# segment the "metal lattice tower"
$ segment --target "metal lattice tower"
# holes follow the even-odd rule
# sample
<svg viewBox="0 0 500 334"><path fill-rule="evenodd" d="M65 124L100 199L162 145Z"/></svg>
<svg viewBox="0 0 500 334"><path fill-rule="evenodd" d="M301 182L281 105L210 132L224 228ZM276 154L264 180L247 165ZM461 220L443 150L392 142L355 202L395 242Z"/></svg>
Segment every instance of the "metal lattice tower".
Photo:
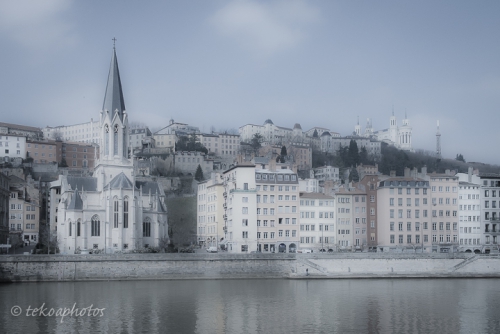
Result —
<svg viewBox="0 0 500 334"><path fill-rule="evenodd" d="M441 136L439 128L439 119L437 122L436 145L436 154L438 159L441 159Z"/></svg>

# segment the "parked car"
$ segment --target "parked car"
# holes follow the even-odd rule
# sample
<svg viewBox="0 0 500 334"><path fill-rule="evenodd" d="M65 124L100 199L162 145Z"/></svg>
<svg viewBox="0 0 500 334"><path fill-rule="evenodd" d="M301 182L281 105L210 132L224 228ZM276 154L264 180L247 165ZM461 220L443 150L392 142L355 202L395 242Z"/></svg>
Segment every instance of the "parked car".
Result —
<svg viewBox="0 0 500 334"><path fill-rule="evenodd" d="M207 252L212 253L216 253L218 252L217 247L213 246L207 248Z"/></svg>
<svg viewBox="0 0 500 334"><path fill-rule="evenodd" d="M313 251L314 250L308 249L302 249L302 253L312 253Z"/></svg>

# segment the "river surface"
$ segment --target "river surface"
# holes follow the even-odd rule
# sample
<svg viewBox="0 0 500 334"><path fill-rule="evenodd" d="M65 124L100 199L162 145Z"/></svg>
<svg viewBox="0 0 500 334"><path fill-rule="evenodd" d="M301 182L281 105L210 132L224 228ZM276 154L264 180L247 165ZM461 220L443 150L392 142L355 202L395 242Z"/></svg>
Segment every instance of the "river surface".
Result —
<svg viewBox="0 0 500 334"><path fill-rule="evenodd" d="M72 332L113 333L468 333L500 333L500 279L351 279L319 280L256 279L250 280L191 280L157 281L122 281L0 284L0 333L68 333ZM60 316L66 310L67 317Z"/></svg>

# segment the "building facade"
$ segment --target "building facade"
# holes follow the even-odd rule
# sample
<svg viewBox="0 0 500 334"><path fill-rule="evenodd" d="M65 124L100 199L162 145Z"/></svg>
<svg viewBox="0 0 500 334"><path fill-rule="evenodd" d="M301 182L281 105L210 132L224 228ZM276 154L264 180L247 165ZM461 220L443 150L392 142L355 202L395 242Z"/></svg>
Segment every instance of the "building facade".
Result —
<svg viewBox="0 0 500 334"><path fill-rule="evenodd" d="M314 252L333 252L336 248L335 214L335 198L319 193L300 193L300 227L299 231L300 241L300 249L309 249Z"/></svg>

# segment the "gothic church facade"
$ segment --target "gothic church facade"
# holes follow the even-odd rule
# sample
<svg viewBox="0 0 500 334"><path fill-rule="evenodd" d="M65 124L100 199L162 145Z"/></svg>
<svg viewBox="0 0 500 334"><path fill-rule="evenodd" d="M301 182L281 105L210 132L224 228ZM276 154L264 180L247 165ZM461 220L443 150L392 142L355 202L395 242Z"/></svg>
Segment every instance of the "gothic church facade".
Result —
<svg viewBox="0 0 500 334"><path fill-rule="evenodd" d="M168 239L167 211L164 190L158 182L136 180L133 170L133 163L128 157L129 133L128 116L125 107L115 47L113 51L104 101L99 123L100 139L100 150L93 176L89 177L78 177L66 175L60 175L58 180L51 183L51 203L59 203L50 207L51 230L56 232L61 253L72 254L78 249L99 250L108 253L158 246L160 242Z"/></svg>

